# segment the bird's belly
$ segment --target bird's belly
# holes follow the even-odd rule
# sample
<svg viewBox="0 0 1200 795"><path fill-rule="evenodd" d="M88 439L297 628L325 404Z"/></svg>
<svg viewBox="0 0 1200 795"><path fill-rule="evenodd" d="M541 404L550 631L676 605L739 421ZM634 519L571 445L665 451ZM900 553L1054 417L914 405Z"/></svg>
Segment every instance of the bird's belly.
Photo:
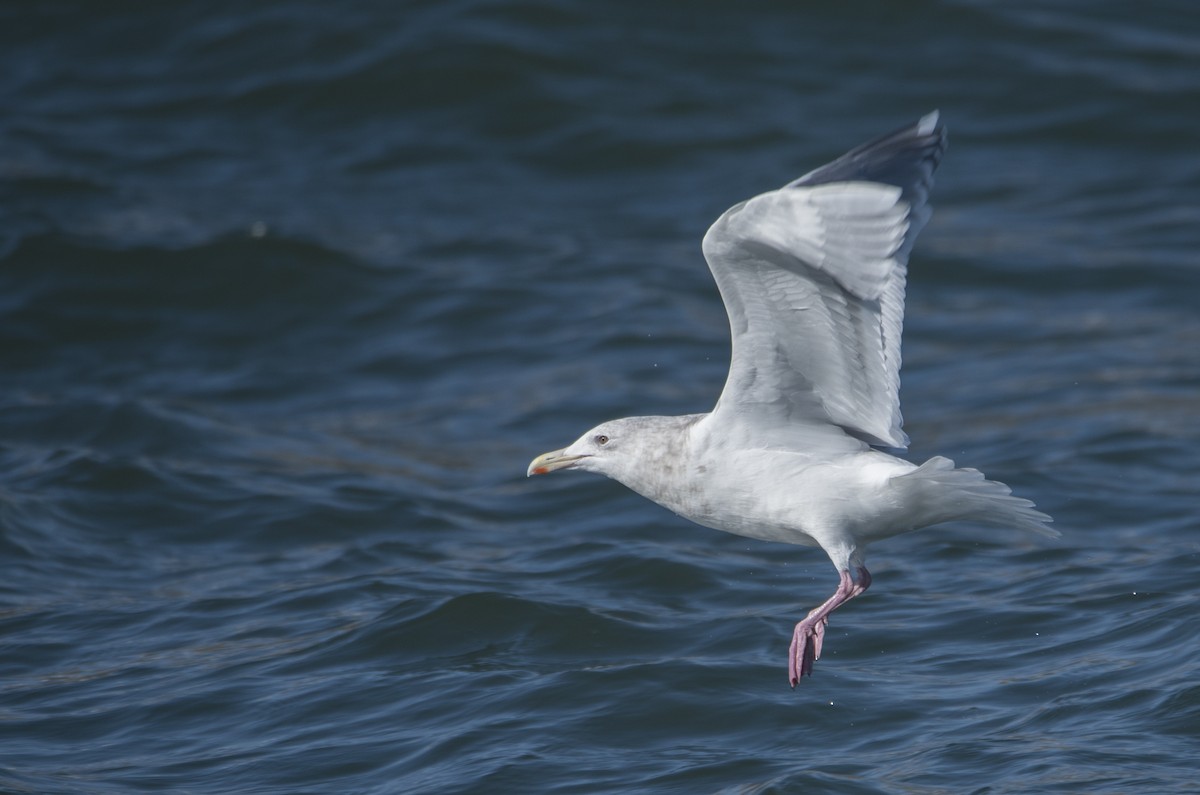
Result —
<svg viewBox="0 0 1200 795"><path fill-rule="evenodd" d="M686 517L699 524L734 534L759 540L815 547L820 546L819 542L801 527L791 523L785 524L769 521L756 521L753 517L737 516L719 516L699 518Z"/></svg>
<svg viewBox="0 0 1200 795"><path fill-rule="evenodd" d="M725 459L716 465L698 467L694 487L686 498L665 506L698 524L751 538L809 546L826 546L831 541L844 539L864 542L881 533L890 507L887 481L894 475L912 468L910 463L876 453L854 454L836 462L812 462L793 454L775 454L756 451L755 455Z"/></svg>
<svg viewBox="0 0 1200 795"><path fill-rule="evenodd" d="M761 483L740 478L709 478L684 499L674 500L660 500L661 504L687 519L703 526L755 539L817 547L820 543L806 529L806 511L791 498L784 494L762 489Z"/></svg>

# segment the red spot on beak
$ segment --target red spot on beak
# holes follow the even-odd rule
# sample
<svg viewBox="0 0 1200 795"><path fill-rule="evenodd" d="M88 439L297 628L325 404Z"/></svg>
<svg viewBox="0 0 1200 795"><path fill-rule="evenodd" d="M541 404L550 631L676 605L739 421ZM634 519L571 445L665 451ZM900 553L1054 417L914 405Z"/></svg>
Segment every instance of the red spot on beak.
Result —
<svg viewBox="0 0 1200 795"><path fill-rule="evenodd" d="M533 470L533 474L538 475L542 475L547 474L548 470L544 467L540 467Z"/></svg>

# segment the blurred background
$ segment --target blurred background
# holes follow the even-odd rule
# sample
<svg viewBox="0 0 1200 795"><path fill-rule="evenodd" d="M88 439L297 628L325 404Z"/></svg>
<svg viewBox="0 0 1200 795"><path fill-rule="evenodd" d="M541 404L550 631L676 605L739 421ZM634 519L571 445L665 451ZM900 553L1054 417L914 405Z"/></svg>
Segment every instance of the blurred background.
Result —
<svg viewBox="0 0 1200 795"><path fill-rule="evenodd" d="M649 4L564 0L413 2L52 2L0 4L0 789L9 792L868 793L1193 792L1200 725L1197 492L1200 488L1200 18L1191 2L672 2ZM1056 517L1060 542L961 525L896 538L871 550L872 592L834 616L814 678L787 689L786 652L793 624L834 589L836 574L820 551L756 542L693 526L601 478L568 474L527 482L527 461L613 416L709 410L729 362L726 317L698 244L720 212L938 107L952 141L933 190L934 215L911 258L902 399L915 461L940 453L1006 482Z"/></svg>

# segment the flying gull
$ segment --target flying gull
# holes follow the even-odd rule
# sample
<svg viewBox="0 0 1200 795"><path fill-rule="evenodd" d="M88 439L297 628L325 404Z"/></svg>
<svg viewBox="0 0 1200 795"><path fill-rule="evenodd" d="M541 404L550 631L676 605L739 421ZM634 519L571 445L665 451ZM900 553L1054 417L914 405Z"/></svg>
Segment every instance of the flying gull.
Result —
<svg viewBox="0 0 1200 795"><path fill-rule="evenodd" d="M758 539L823 548L840 574L837 591L796 625L789 653L789 679L793 688L819 658L830 613L871 586L864 550L870 542L940 523L963 520L1027 529L1054 536L1050 518L1004 485L939 455L918 466L885 451L907 448L898 396L906 265L916 237L931 215L927 200L935 170L946 148L946 133L936 110L914 124L868 143L782 187L734 205L713 224L703 239L703 251L728 312L732 338L731 370L715 408L707 414L623 418L598 425L566 448L537 456L528 467L529 476L572 468L603 474L699 525Z"/></svg>

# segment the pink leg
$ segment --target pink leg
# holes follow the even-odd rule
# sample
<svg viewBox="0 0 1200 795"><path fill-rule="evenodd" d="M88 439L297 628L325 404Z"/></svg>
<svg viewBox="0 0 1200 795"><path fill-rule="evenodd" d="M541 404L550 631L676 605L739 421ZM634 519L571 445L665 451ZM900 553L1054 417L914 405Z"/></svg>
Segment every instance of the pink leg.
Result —
<svg viewBox="0 0 1200 795"><path fill-rule="evenodd" d="M812 675L813 664L820 656L829 614L846 602L867 590L872 582L871 577L866 568L859 566L858 571L858 582L853 579L848 570L840 571L840 583L834 594L824 603L810 612L807 617L796 625L789 653L789 679L793 689L804 675Z"/></svg>

